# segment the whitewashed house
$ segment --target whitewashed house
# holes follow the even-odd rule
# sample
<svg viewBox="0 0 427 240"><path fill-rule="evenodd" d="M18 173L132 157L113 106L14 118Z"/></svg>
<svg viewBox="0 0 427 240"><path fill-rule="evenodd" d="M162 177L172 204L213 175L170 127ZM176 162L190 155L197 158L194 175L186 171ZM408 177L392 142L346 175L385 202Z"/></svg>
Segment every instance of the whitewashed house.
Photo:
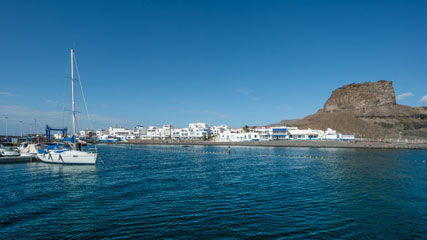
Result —
<svg viewBox="0 0 427 240"><path fill-rule="evenodd" d="M111 133L107 130L101 129L99 129L96 131L96 135L99 139L99 137L104 135L108 135Z"/></svg>
<svg viewBox="0 0 427 240"><path fill-rule="evenodd" d="M225 131L215 138L215 141L220 142L237 142L256 141L260 141L259 133L255 132L240 132L238 133L234 132L229 131L231 130L226 130L228 131Z"/></svg>
<svg viewBox="0 0 427 240"><path fill-rule="evenodd" d="M344 141L353 141L355 140L355 136L353 135L349 135L339 134L339 140Z"/></svg>
<svg viewBox="0 0 427 240"><path fill-rule="evenodd" d="M254 130L255 133L256 131L259 135L260 141L269 141L270 139L270 128L266 127L256 127Z"/></svg>
<svg viewBox="0 0 427 240"><path fill-rule="evenodd" d="M204 123L190 123L189 126L189 130L188 135L189 139L196 139L200 140L205 138L206 139L210 138L209 137L209 129L208 124Z"/></svg>
<svg viewBox="0 0 427 240"><path fill-rule="evenodd" d="M220 125L218 126L213 126L209 127L209 136L211 137L215 137L219 135L225 131L228 130L228 126L226 125Z"/></svg>
<svg viewBox="0 0 427 240"><path fill-rule="evenodd" d="M180 139L187 140L185 139L189 139L189 128L182 128L180 131Z"/></svg>
<svg viewBox="0 0 427 240"><path fill-rule="evenodd" d="M324 139L327 140L338 140L339 136L337 133L337 131L330 128L327 128L327 129L324 134Z"/></svg>
<svg viewBox="0 0 427 240"><path fill-rule="evenodd" d="M175 140L178 139L182 138L181 137L180 134L181 136L181 130L183 129L179 128L175 128L171 129L171 138Z"/></svg>
<svg viewBox="0 0 427 240"><path fill-rule="evenodd" d="M161 139L162 135L161 133L161 129L159 127L153 126L149 126L149 128L147 130L147 138L150 139Z"/></svg>
<svg viewBox="0 0 427 240"><path fill-rule="evenodd" d="M275 127L271 127L269 132L270 136L270 140L285 140L289 138L288 135L288 129L284 126L279 126Z"/></svg>
<svg viewBox="0 0 427 240"><path fill-rule="evenodd" d="M128 129L121 127L110 127L109 130L110 135L115 136L124 136L131 135L131 133L132 131Z"/></svg>
<svg viewBox="0 0 427 240"><path fill-rule="evenodd" d="M134 129L133 129L131 134L135 136L136 138L140 138L142 136L147 134L147 130L145 129L143 125L136 125Z"/></svg>
<svg viewBox="0 0 427 240"><path fill-rule="evenodd" d="M292 140L319 140L324 139L324 131L322 130L313 130L309 128L310 129L288 129L289 135L289 139Z"/></svg>
<svg viewBox="0 0 427 240"><path fill-rule="evenodd" d="M83 138L86 137L92 137L93 133L93 131L87 128L86 129L79 131L78 136Z"/></svg>
<svg viewBox="0 0 427 240"><path fill-rule="evenodd" d="M173 126L169 124L165 124L162 126L161 133L161 138L164 139L170 139L171 137Z"/></svg>

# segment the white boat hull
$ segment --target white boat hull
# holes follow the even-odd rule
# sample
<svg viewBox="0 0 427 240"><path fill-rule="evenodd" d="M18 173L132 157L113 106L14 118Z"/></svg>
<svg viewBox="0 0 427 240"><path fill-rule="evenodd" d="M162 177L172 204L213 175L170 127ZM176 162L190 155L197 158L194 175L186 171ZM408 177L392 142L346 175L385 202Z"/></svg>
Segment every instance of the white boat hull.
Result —
<svg viewBox="0 0 427 240"><path fill-rule="evenodd" d="M37 158L41 161L46 163L67 164L89 164L93 165L96 164L97 154L98 153L92 153L80 151L73 150L69 150L67 151L57 151L59 152L52 151L43 153L39 153L37 154Z"/></svg>
<svg viewBox="0 0 427 240"><path fill-rule="evenodd" d="M36 157L37 153L20 153L20 156L31 157Z"/></svg>

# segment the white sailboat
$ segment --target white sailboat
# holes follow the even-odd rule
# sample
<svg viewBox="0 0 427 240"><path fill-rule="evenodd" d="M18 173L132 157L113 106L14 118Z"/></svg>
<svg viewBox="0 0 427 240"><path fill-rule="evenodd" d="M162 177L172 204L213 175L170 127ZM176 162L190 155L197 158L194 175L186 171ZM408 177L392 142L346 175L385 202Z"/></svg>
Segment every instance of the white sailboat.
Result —
<svg viewBox="0 0 427 240"><path fill-rule="evenodd" d="M43 149L38 149L37 157L40 161L48 163L67 164L89 164L93 165L96 164L97 156L97 152L88 152L82 151L77 149L77 145L75 141L72 142L72 148L64 147L65 146L60 144L56 145L50 145L50 147ZM71 49L71 71L72 93L72 112L73 132L73 136L77 136L76 135L76 124L75 105L74 82L74 49ZM72 138L74 141L74 137Z"/></svg>

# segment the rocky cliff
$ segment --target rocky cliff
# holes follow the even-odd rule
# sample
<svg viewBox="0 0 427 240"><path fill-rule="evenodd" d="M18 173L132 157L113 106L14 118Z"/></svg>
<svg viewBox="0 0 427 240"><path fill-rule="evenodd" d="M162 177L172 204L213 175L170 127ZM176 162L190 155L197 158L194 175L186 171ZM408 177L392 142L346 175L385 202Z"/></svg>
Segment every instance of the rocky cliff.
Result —
<svg viewBox="0 0 427 240"><path fill-rule="evenodd" d="M375 107L382 106L389 106L396 105L395 94L393 86L391 81L381 80L377 82L366 82L362 84L358 83L350 84L339 88L333 91L330 97L324 105L323 112L347 111L353 111L362 112Z"/></svg>
<svg viewBox="0 0 427 240"><path fill-rule="evenodd" d="M387 138L385 137L398 138L400 133L404 138L427 138L427 107L421 107L415 108L407 106L396 104L395 93L391 81L380 80L376 82L355 83L344 86L334 90L322 109L316 113L295 122L291 125L303 128L321 129L332 128L346 134L356 134L356 136L379 138ZM278 124L286 123L282 122Z"/></svg>

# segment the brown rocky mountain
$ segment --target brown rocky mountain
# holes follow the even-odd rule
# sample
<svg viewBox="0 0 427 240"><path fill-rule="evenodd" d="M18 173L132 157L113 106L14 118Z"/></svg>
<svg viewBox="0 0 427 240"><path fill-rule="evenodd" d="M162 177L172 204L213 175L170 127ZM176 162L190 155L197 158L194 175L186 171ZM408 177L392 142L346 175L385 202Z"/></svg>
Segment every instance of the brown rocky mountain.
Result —
<svg viewBox="0 0 427 240"><path fill-rule="evenodd" d="M275 125L297 126L301 128L323 129L332 128L337 130L345 134L356 134L357 137L361 136L365 137L380 138L390 137L396 139L401 131L402 138L427 138L427 106L414 108L409 106L396 104L395 92L391 81L380 80L376 82L354 83L336 89L325 103L323 109L318 110L318 112L293 122L289 125L289 120L285 120Z"/></svg>

